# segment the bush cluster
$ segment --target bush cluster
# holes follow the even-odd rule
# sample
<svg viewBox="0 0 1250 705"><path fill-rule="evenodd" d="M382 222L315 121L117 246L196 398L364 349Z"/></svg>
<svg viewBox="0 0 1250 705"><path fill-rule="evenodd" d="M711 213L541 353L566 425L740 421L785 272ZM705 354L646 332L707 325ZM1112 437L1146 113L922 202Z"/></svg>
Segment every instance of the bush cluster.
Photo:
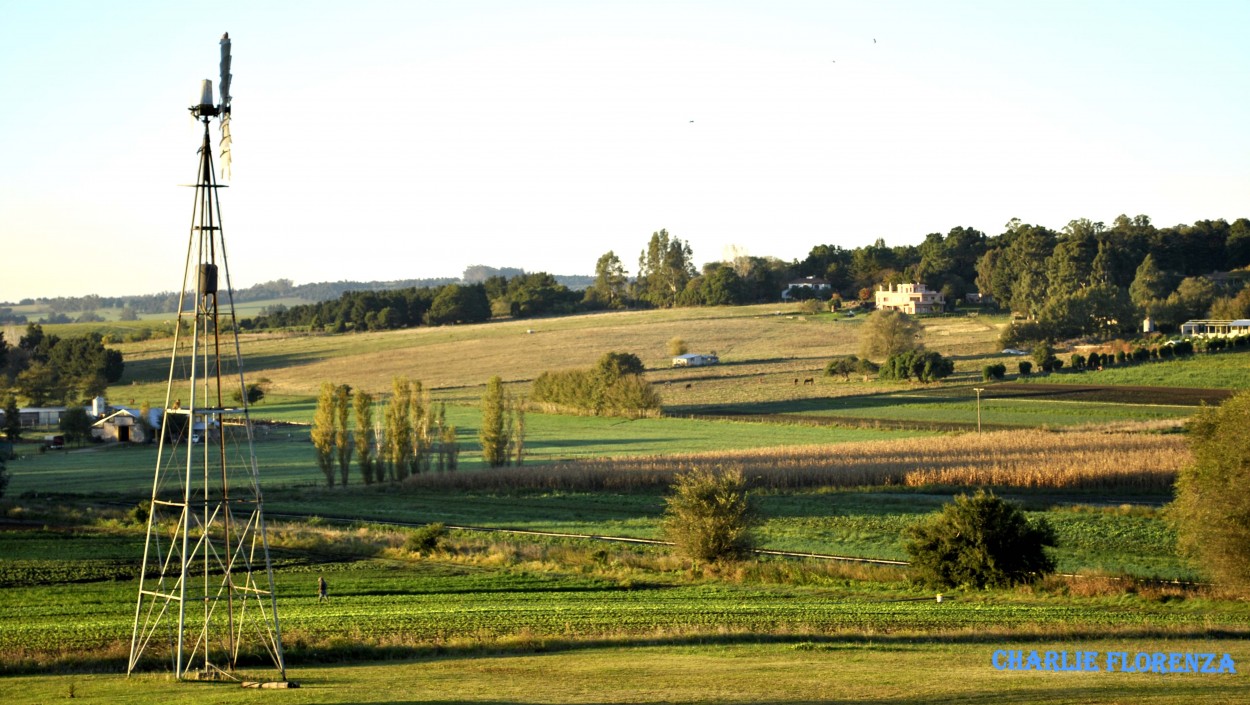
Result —
<svg viewBox="0 0 1250 705"><path fill-rule="evenodd" d="M1006 365L1001 363L986 365L983 369L982 377L984 381L1003 380L1006 373Z"/></svg>
<svg viewBox="0 0 1250 705"><path fill-rule="evenodd" d="M867 359L859 358L853 355L833 359L826 365L824 373L827 376L841 376L844 380L848 380L851 374L861 374L865 376L874 375L879 372L879 366Z"/></svg>
<svg viewBox="0 0 1250 705"><path fill-rule="evenodd" d="M448 534L448 530L442 522L434 522L416 529L409 534L404 543L404 548L411 552L428 553L438 548L439 544Z"/></svg>
<svg viewBox="0 0 1250 705"><path fill-rule="evenodd" d="M880 370L880 379L899 380L915 379L922 382L933 382L950 375L954 370L954 362L934 351L914 350L889 356Z"/></svg>
<svg viewBox="0 0 1250 705"><path fill-rule="evenodd" d="M637 356L630 353L609 352L601 358L594 368L544 372L537 377L532 385L531 398L533 402L598 415L638 416L656 412L660 409L660 396L643 376L643 364Z"/></svg>
<svg viewBox="0 0 1250 705"><path fill-rule="evenodd" d="M1250 478L1250 436L1245 432L1250 423L1250 392L1242 392L1215 408L1202 408L1188 426L1189 440L1194 462L1179 473L1170 518L1177 529L1179 547L1203 572L1221 583L1247 591L1250 587L1250 501L1244 489Z"/></svg>
<svg viewBox="0 0 1250 705"><path fill-rule="evenodd" d="M755 520L755 514L747 490L746 481L740 469L709 469L696 467L675 477L672 495L666 499L666 507L662 527L665 538L673 543L678 553L694 560L707 561L741 558L748 556L754 546L750 530Z"/></svg>

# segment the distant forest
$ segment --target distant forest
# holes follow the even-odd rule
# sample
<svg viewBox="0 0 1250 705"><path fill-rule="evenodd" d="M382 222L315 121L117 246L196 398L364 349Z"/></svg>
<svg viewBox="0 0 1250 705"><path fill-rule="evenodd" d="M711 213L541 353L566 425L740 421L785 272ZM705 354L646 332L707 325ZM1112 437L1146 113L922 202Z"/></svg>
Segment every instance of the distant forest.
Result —
<svg viewBox="0 0 1250 705"><path fill-rule="evenodd" d="M296 285L289 279L280 279L233 291L234 302L241 303L290 298L302 299L315 302L336 299L347 292L388 291L409 288L435 288L454 283L477 283L502 273L511 276L523 274L523 270L512 268L496 268L480 265L467 267L461 279L450 277L368 282L354 281L321 282ZM35 305L47 308L51 315L43 321L51 323L76 321L83 315L106 309L130 310L135 314L153 314L173 312L177 310L179 294L175 290L151 294L117 296L45 297L23 299L17 304L23 306ZM594 279L586 275L557 275L556 280L572 289L584 289ZM0 308L0 323L27 323L26 317L14 314L10 308Z"/></svg>
<svg viewBox="0 0 1250 705"><path fill-rule="evenodd" d="M475 322L503 316L524 317L627 308L727 305L778 301L789 283L800 278L818 279L829 286L820 296L835 306L848 301L870 302L875 287L915 281L944 294L950 308L977 294L980 301L1014 313L1026 323L1016 327L1024 339L1084 336L1111 337L1132 334L1148 316L1161 331L1173 331L1188 318L1250 318L1250 287L1243 287L1250 259L1250 220L1201 220L1192 224L1157 228L1147 216L1120 216L1109 224L1079 218L1058 231L1013 220L993 237L966 226L928 234L919 245L889 246L882 240L849 250L836 245L815 245L801 262L743 255L695 267L690 244L661 230L651 235L632 275L616 252L607 252L597 260L594 277L562 277L507 268L469 267L462 278L391 282L340 282L296 286L286 279L235 292L237 302L299 297L316 303L291 306L274 305L240 324L246 328L299 328L339 332ZM61 310L86 311L109 306L128 306L139 312L173 310L176 293L149 296L45 300Z"/></svg>

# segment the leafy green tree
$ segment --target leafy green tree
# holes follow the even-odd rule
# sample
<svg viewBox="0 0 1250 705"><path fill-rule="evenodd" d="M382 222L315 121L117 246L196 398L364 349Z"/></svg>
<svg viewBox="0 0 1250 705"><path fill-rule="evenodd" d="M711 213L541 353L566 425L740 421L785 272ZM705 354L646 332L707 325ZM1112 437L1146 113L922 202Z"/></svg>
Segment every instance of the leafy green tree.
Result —
<svg viewBox="0 0 1250 705"><path fill-rule="evenodd" d="M926 284L930 289L942 291L947 294L948 300L961 300L970 290L977 276L977 263L986 251L986 239L984 234L972 228L957 227L951 229L944 238L940 233L931 233L918 248L920 260L915 270L916 279Z"/></svg>
<svg viewBox="0 0 1250 705"><path fill-rule="evenodd" d="M1215 319L1232 320L1250 318L1250 287L1245 287L1234 297L1222 297L1214 301L1209 312L1210 317Z"/></svg>
<svg viewBox="0 0 1250 705"><path fill-rule="evenodd" d="M31 406L44 406L53 401L62 401L66 396L66 391L59 376L51 365L44 361L32 359L25 368L17 374L14 387L22 396L26 398Z"/></svg>
<svg viewBox="0 0 1250 705"><path fill-rule="evenodd" d="M523 398L511 404L511 426L509 434L510 444L508 451L512 463L518 467L522 466L525 450L526 421L525 410L525 402Z"/></svg>
<svg viewBox="0 0 1250 705"><path fill-rule="evenodd" d="M736 305L746 303L746 288L742 278L730 267L719 265L703 276L700 288L702 305L719 306Z"/></svg>
<svg viewBox="0 0 1250 705"><path fill-rule="evenodd" d="M336 431L335 426L335 385L327 381L321 384L310 435L314 448L318 465L325 476L328 486L333 488L334 482Z"/></svg>
<svg viewBox="0 0 1250 705"><path fill-rule="evenodd" d="M860 337L860 355L866 358L887 358L892 355L917 349L920 345L923 328L920 322L908 314L895 310L879 310L872 313L862 326Z"/></svg>
<svg viewBox="0 0 1250 705"><path fill-rule="evenodd" d="M1031 353L1031 357L1041 371L1048 372L1052 370L1057 359L1054 353L1054 349L1050 342L1042 339L1035 344Z"/></svg>
<svg viewBox="0 0 1250 705"><path fill-rule="evenodd" d="M98 334L92 334L87 336L60 339L49 351L48 364L55 371L64 390L64 401L85 401L93 397L103 394L107 386L105 371L108 366L106 351Z"/></svg>
<svg viewBox="0 0 1250 705"><path fill-rule="evenodd" d="M638 298L657 307L672 307L687 284L697 273L692 261L692 251L688 244L676 237L672 237L663 229L652 235L647 247L640 255L638 276L635 284Z"/></svg>
<svg viewBox="0 0 1250 705"><path fill-rule="evenodd" d="M93 420L85 408L80 406L71 406L62 413L58 426L59 430L63 433L67 442L80 444L90 437Z"/></svg>
<svg viewBox="0 0 1250 705"><path fill-rule="evenodd" d="M574 294L566 287L558 282L553 275L543 272L520 275L509 280L505 294L508 305L508 314L516 318L520 318L572 311L576 300Z"/></svg>
<svg viewBox="0 0 1250 705"><path fill-rule="evenodd" d="M878 238L872 245L855 249L851 256L851 271L856 287L871 287L888 279L890 273L897 274L902 267L897 252L886 245L884 239Z"/></svg>
<svg viewBox="0 0 1250 705"><path fill-rule="evenodd" d="M260 402L265 397L267 380L245 384L244 391L234 391L232 398L236 404L242 404L245 400L249 406Z"/></svg>
<svg viewBox="0 0 1250 705"><path fill-rule="evenodd" d="M598 375L609 383L624 375L639 375L645 372L645 365L638 356L632 353L624 352L608 352L601 356L597 362L595 368Z"/></svg>
<svg viewBox="0 0 1250 705"><path fill-rule="evenodd" d="M19 339L19 348L35 354L38 359L47 360L46 349L56 342L57 336L45 335L42 325L35 323L28 323L24 334ZM38 351L44 351L41 356Z"/></svg>
<svg viewBox="0 0 1250 705"><path fill-rule="evenodd" d="M356 393L353 403L356 429L354 436L355 451L362 478L365 484L371 484L374 480L374 469L376 464L373 452L371 437L373 426L373 408L374 400L373 395L362 390ZM380 472L376 480L382 481Z"/></svg>
<svg viewBox="0 0 1250 705"><path fill-rule="evenodd" d="M1070 222L1046 261L1046 271L1048 284L1047 297L1052 299L1058 296L1072 296L1092 283L1093 271L1093 262L1098 253L1099 244L1096 238L1100 229L1098 225L1083 219Z"/></svg>
<svg viewBox="0 0 1250 705"><path fill-rule="evenodd" d="M856 370L863 378L865 382L872 376L879 374L880 367L875 363L868 359L860 358L856 364Z"/></svg>
<svg viewBox="0 0 1250 705"><path fill-rule="evenodd" d="M1100 286L1110 286L1118 288L1122 288L1117 278L1113 254L1114 250L1109 246L1107 241L1100 241L1093 261L1091 265L1090 276L1091 285Z"/></svg>
<svg viewBox="0 0 1250 705"><path fill-rule="evenodd" d="M1051 296L1040 312L1035 330L1030 332L1033 340L1085 336L1109 338L1129 333L1136 329L1136 312L1126 292L1120 288L1105 284L1096 284L1083 287L1071 293L1063 294L1057 293ZM1029 324L1024 324L1020 332L1029 331Z"/></svg>
<svg viewBox="0 0 1250 705"><path fill-rule="evenodd" d="M508 419L506 393L500 376L492 376L488 382L481 403L481 426L479 430L479 437L484 461L491 467L498 467L508 464L508 452L510 441L509 433L510 423Z"/></svg>
<svg viewBox="0 0 1250 705"><path fill-rule="evenodd" d="M22 430L19 409L15 396L9 394L5 403L5 418L4 429L7 440L11 442L17 442L20 438Z"/></svg>
<svg viewBox="0 0 1250 705"><path fill-rule="evenodd" d="M833 359L826 365L825 372L825 376L841 376L844 381L848 381L851 374L856 372L858 368L859 358L853 355Z"/></svg>
<svg viewBox="0 0 1250 705"><path fill-rule="evenodd" d="M1239 218L1230 225L1226 242L1227 261L1224 266L1229 269L1238 269L1250 265L1250 219L1244 218Z"/></svg>
<svg viewBox="0 0 1250 705"><path fill-rule="evenodd" d="M975 280L978 291L983 295L987 295L993 298L997 305L1006 306L1011 298L1011 274L1007 266L1007 261L1003 253L1003 248L995 247L987 250L977 261L976 270L977 274Z"/></svg>
<svg viewBox="0 0 1250 705"><path fill-rule="evenodd" d="M1011 297L1007 303L1012 311L1033 317L1037 315L1046 300L1048 285L1046 262L1054 250L1056 238L1053 232L1041 226L1015 224L1011 234L1011 241L1004 253L1008 270L1008 276L1012 276Z"/></svg>
<svg viewBox="0 0 1250 705"><path fill-rule="evenodd" d="M445 405L441 403L437 426L439 438L439 470L455 471L458 467L459 445L456 426L447 424L445 416Z"/></svg>
<svg viewBox="0 0 1250 705"><path fill-rule="evenodd" d="M434 417L430 394L419 379L412 383L409 410L411 416L412 436L412 444L410 465L413 474L429 470L434 443Z"/></svg>
<svg viewBox="0 0 1250 705"><path fill-rule="evenodd" d="M587 304L595 308L619 309L625 305L629 282L627 274L620 259L612 250L600 257L596 264L594 282L585 290L584 299Z"/></svg>
<svg viewBox="0 0 1250 705"><path fill-rule="evenodd" d="M1250 481L1250 434L1245 432L1250 426L1250 392L1241 392L1218 406L1202 408L1188 425L1188 439L1194 462L1179 473L1175 490L1175 499L1168 512L1177 530L1179 549L1216 582L1250 590L1250 494L1244 490Z"/></svg>
<svg viewBox="0 0 1250 705"><path fill-rule="evenodd" d="M1176 323L1180 324L1187 320L1204 317L1219 295L1219 291L1214 283L1206 277L1198 276L1184 278L1173 293L1168 296L1168 307L1176 313Z"/></svg>
<svg viewBox="0 0 1250 705"><path fill-rule="evenodd" d="M1146 256L1138 267L1133 281L1129 289L1129 294L1134 305L1147 315L1154 316L1171 290L1168 276L1157 266L1153 254Z"/></svg>
<svg viewBox="0 0 1250 705"><path fill-rule="evenodd" d="M466 285L450 284L440 289L435 296L425 317L429 325L440 325L482 322L489 320L491 316L490 302L482 285Z"/></svg>
<svg viewBox="0 0 1250 705"><path fill-rule="evenodd" d="M354 448L351 435L350 421L351 399L352 390L349 385L344 384L335 387L333 399L335 421L335 438L334 445L340 473L340 484L344 487L348 485L351 458Z"/></svg>
<svg viewBox="0 0 1250 705"><path fill-rule="evenodd" d="M389 468L391 480L396 482L407 478L411 463L413 430L411 410L412 386L410 379L396 376L392 384L392 393L385 414L386 431L385 435L386 463Z"/></svg>
<svg viewBox="0 0 1250 705"><path fill-rule="evenodd" d="M978 588L1003 587L1030 582L1054 571L1055 563L1044 548L1055 545L1054 531L1044 519L1030 521L1022 511L990 493L980 490L974 496L959 495L936 516L908 528L905 548L910 557L913 581L937 588L960 587Z"/></svg>
<svg viewBox="0 0 1250 705"><path fill-rule="evenodd" d="M665 499L666 506L661 526L664 537L673 544L679 554L697 561L714 561L743 558L751 553L754 543L751 529L757 518L741 469L712 469L696 467L675 476L671 495Z"/></svg>

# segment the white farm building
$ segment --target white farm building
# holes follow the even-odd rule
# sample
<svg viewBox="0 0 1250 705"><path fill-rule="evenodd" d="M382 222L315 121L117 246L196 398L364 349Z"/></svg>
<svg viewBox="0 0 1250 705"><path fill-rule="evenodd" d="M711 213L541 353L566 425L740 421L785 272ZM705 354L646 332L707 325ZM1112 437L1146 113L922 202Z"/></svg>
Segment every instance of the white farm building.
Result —
<svg viewBox="0 0 1250 705"><path fill-rule="evenodd" d="M712 365L720 363L717 354L685 354L672 357L672 367L688 367Z"/></svg>

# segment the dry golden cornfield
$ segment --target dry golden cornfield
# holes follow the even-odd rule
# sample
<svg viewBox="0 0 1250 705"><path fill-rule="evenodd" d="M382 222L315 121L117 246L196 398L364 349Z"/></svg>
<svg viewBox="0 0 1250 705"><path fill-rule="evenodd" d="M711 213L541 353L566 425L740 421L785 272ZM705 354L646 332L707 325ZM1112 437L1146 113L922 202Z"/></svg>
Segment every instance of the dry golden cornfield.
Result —
<svg viewBox="0 0 1250 705"><path fill-rule="evenodd" d="M1112 433L1096 431L1047 432L1035 430L1014 430L998 432L895 440L614 459L601 459L461 474L426 474L409 479L411 486L486 490L535 489L558 490L628 490L671 485L674 473L693 466L718 465L740 467L755 488L778 489L896 485L991 486L1029 488L1166 490L1173 484L1177 472L1192 459L1183 437L1177 434Z"/></svg>

